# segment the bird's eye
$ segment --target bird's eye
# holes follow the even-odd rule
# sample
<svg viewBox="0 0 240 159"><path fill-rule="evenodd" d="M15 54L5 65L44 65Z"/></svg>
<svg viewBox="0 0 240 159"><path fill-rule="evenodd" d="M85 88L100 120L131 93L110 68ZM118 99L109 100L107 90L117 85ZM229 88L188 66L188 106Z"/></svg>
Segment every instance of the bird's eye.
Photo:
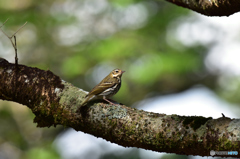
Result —
<svg viewBox="0 0 240 159"><path fill-rule="evenodd" d="M114 72L118 73L120 71L117 70Z"/></svg>

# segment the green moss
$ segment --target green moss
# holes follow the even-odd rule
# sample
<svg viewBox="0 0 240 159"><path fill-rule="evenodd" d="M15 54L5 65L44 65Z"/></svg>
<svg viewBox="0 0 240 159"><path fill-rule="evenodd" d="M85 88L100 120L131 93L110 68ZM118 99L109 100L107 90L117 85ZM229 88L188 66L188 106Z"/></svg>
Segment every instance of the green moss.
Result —
<svg viewBox="0 0 240 159"><path fill-rule="evenodd" d="M186 117L183 122L183 124L188 130L188 126L190 123L190 127L191 127L195 130L199 128L200 126L205 124L208 120L212 119L212 117L207 118L200 116L199 117L195 116L189 116L191 117Z"/></svg>
<svg viewBox="0 0 240 159"><path fill-rule="evenodd" d="M233 147L231 142L229 140L225 142L225 146L224 147L229 150Z"/></svg>
<svg viewBox="0 0 240 159"><path fill-rule="evenodd" d="M171 120L172 119L176 121L180 121L185 117L174 114L172 114L171 116Z"/></svg>
<svg viewBox="0 0 240 159"><path fill-rule="evenodd" d="M164 136L162 132L160 132L156 134L156 139L159 140L163 138Z"/></svg>
<svg viewBox="0 0 240 159"><path fill-rule="evenodd" d="M199 139L198 142L201 143L204 141L201 139Z"/></svg>

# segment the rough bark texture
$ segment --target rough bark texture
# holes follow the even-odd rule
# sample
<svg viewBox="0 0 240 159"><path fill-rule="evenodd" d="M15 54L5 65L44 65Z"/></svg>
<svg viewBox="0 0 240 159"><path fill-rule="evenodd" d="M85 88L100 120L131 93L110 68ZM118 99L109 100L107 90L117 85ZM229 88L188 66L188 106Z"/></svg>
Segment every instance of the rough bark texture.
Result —
<svg viewBox="0 0 240 159"><path fill-rule="evenodd" d="M86 92L62 80L51 72L25 66L21 65L16 69L14 64L9 63L4 59L0 58L0 99L5 100L18 102L29 107L36 116L34 120L38 127L46 127L61 125L74 128L77 131L82 131L126 147L135 147L147 149L160 152L164 152L188 155L192 155L209 156L211 150L220 151L240 151L240 119L231 119L226 117L222 117L217 119L193 116L189 117L183 116L159 114L127 107L123 105L116 106L107 104L101 100L97 101L93 101L84 107L80 107L87 92ZM231 157L240 157L239 154Z"/></svg>
<svg viewBox="0 0 240 159"><path fill-rule="evenodd" d="M188 8L204 15L211 16L228 16L235 13L240 11L240 1L238 0L166 0L168 1L179 6L181 6L185 8Z"/></svg>

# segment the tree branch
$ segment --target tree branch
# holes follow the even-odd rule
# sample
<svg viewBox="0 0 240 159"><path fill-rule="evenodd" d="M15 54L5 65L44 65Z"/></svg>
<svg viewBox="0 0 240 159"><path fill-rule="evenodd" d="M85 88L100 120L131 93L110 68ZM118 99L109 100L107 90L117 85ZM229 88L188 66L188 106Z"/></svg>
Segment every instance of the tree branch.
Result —
<svg viewBox="0 0 240 159"><path fill-rule="evenodd" d="M166 0L168 1L179 6L181 6L185 8L188 8L204 15L211 16L228 16L235 13L240 11L240 1L238 0Z"/></svg>
<svg viewBox="0 0 240 159"><path fill-rule="evenodd" d="M216 119L193 116L189 117L184 116L160 114L139 110L121 105L117 106L106 104L102 100L89 102L86 106L81 107L86 92L62 80L50 71L46 71L35 68L19 65L19 72L14 71L14 65L0 57L0 99L5 100L18 102L29 107L36 116L34 120L38 127L47 127L61 125L74 128L77 131L82 131L93 135L97 137L101 137L111 142L127 147L135 147L147 149L155 151L188 155L210 156L210 150L221 151L240 151L240 119L232 119L225 117ZM238 155L230 157L240 157L240 153Z"/></svg>

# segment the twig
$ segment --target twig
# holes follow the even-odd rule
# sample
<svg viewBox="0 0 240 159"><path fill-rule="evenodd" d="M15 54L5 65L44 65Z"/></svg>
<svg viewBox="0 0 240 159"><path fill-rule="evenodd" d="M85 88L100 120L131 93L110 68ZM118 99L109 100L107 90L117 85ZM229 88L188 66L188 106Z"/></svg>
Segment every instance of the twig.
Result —
<svg viewBox="0 0 240 159"><path fill-rule="evenodd" d="M9 38L11 38L16 35L17 32L24 27L27 23L26 21L14 34Z"/></svg>
<svg viewBox="0 0 240 159"><path fill-rule="evenodd" d="M12 46L14 47L15 53L15 65L17 69L18 64L17 49L16 37L16 33L21 29L28 23L26 21L15 33L10 36L7 35L1 28L3 25L4 27L4 24L8 21L9 17L2 25L1 27L0 25L0 29L4 34L4 35L8 37L11 42ZM14 42L13 40L14 37Z"/></svg>
<svg viewBox="0 0 240 159"><path fill-rule="evenodd" d="M0 28L8 21L9 17L2 25L1 27L0 25Z"/></svg>
<svg viewBox="0 0 240 159"><path fill-rule="evenodd" d="M14 34L13 38L14 36L15 45L14 50L15 48L15 64L17 67L18 63L17 50L16 36Z"/></svg>

